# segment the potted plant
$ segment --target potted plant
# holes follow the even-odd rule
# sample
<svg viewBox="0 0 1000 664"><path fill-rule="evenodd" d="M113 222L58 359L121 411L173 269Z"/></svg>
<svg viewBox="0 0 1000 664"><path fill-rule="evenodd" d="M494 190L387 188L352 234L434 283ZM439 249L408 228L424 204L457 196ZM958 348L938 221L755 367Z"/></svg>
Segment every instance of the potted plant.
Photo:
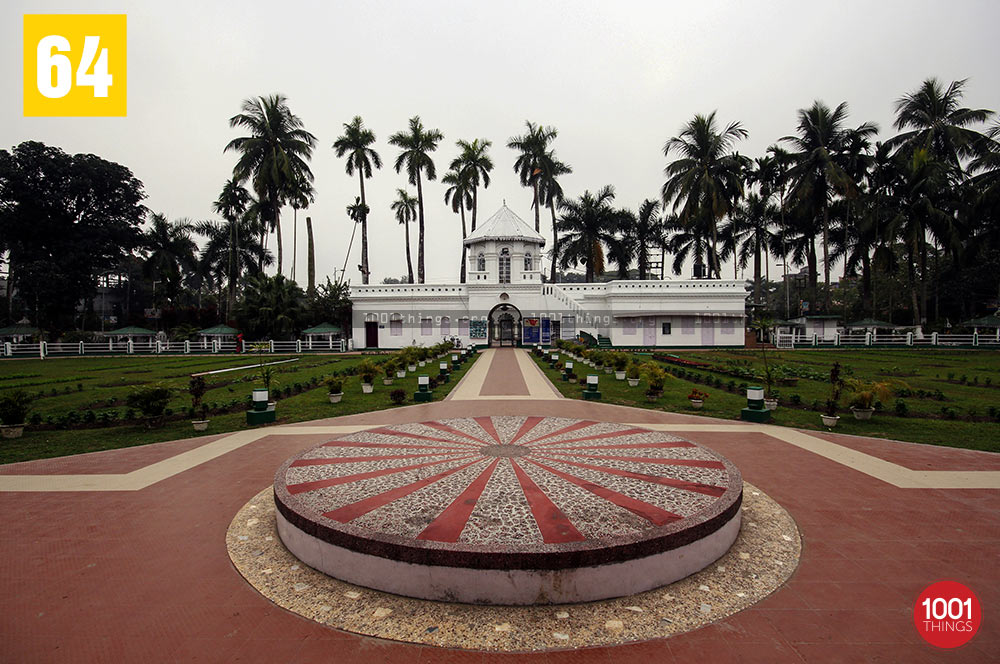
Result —
<svg viewBox="0 0 1000 664"><path fill-rule="evenodd" d="M830 396L826 403L825 412L821 415L821 419L824 425L830 427L835 427L840 418L836 413L844 382L840 375L841 368L839 362L835 362L831 369L830 374L831 391Z"/></svg>
<svg viewBox="0 0 1000 664"><path fill-rule="evenodd" d="M772 386L774 381L775 373L769 363L767 344L761 343L759 348L764 370L765 396L765 407L769 410L775 410L777 407L777 397L772 394ZM773 320L769 318L763 317L755 320L751 327L756 332L762 341L766 338L770 331L774 326Z"/></svg>
<svg viewBox="0 0 1000 664"><path fill-rule="evenodd" d="M620 352L615 354L613 362L615 372L616 380L626 380L626 370L628 363L628 355Z"/></svg>
<svg viewBox="0 0 1000 664"><path fill-rule="evenodd" d="M412 373L416 371L417 367L416 349L411 347L404 350L405 355L407 364L407 371Z"/></svg>
<svg viewBox="0 0 1000 664"><path fill-rule="evenodd" d="M637 387L640 379L640 370L637 364L633 363L628 366L626 373L626 377L630 387Z"/></svg>
<svg viewBox="0 0 1000 664"><path fill-rule="evenodd" d="M643 364L648 383L648 387L646 393L647 400L651 402L657 400L663 393L666 377L666 373L657 365L650 363Z"/></svg>
<svg viewBox="0 0 1000 664"><path fill-rule="evenodd" d="M709 398L709 394L701 391L694 387L687 397L689 400L693 408L698 409L702 409L705 399Z"/></svg>
<svg viewBox="0 0 1000 664"><path fill-rule="evenodd" d="M361 380L362 392L368 394L373 392L374 382L374 371L366 371L360 374Z"/></svg>
<svg viewBox="0 0 1000 664"><path fill-rule="evenodd" d="M383 385L392 385L395 372L395 367L393 362L389 361L384 364L384 372Z"/></svg>
<svg viewBox="0 0 1000 664"><path fill-rule="evenodd" d="M209 423L207 416L208 406L202 407L204 394L207 392L207 384L202 376L192 376L189 382L188 389L192 399L192 411L201 411L201 420L192 420L192 424L195 431L205 431Z"/></svg>
<svg viewBox="0 0 1000 664"><path fill-rule="evenodd" d="M573 384L577 383L577 376L575 370L571 369L567 373L567 378L569 383Z"/></svg>
<svg viewBox="0 0 1000 664"><path fill-rule="evenodd" d="M765 396L764 400L765 408L768 410L773 411L777 409L779 402L780 394L778 390L772 390Z"/></svg>
<svg viewBox="0 0 1000 664"><path fill-rule="evenodd" d="M332 376L326 379L325 383L328 389L328 396L330 403L338 403L341 401L343 394L342 387L343 389L343 381L338 377Z"/></svg>
<svg viewBox="0 0 1000 664"><path fill-rule="evenodd" d="M875 401L886 401L892 394L892 384L888 381L865 381L857 379L850 379L844 382L852 393L850 404L853 415L858 420L870 420L873 414Z"/></svg>
<svg viewBox="0 0 1000 664"><path fill-rule="evenodd" d="M28 393L22 390L17 390L0 397L0 421L2 425L0 429L3 438L18 438L22 436L25 423L30 410L31 398Z"/></svg>

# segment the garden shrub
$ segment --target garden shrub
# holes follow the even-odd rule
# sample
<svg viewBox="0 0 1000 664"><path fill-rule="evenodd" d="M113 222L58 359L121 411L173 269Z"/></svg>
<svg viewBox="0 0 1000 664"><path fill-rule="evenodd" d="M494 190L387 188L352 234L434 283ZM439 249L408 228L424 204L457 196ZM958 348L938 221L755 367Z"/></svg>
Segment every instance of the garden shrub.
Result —
<svg viewBox="0 0 1000 664"><path fill-rule="evenodd" d="M794 406L798 406L802 404L802 399L801 395L797 394L791 394L789 398L790 404Z"/></svg>
<svg viewBox="0 0 1000 664"><path fill-rule="evenodd" d="M0 397L0 421L5 425L17 425L24 424L31 409L31 404L32 398L28 393L22 390L16 390Z"/></svg>
<svg viewBox="0 0 1000 664"><path fill-rule="evenodd" d="M402 389L397 388L391 391L389 395L390 399L394 405L399 405L406 401L407 396L406 392Z"/></svg>
<svg viewBox="0 0 1000 664"><path fill-rule="evenodd" d="M898 399L895 401L894 410L897 416L904 417L908 415L909 409L907 403L902 399Z"/></svg>
<svg viewBox="0 0 1000 664"><path fill-rule="evenodd" d="M170 388L160 385L151 385L134 390L126 399L126 403L130 411L137 410L143 415L149 425L157 423L163 416L172 393Z"/></svg>

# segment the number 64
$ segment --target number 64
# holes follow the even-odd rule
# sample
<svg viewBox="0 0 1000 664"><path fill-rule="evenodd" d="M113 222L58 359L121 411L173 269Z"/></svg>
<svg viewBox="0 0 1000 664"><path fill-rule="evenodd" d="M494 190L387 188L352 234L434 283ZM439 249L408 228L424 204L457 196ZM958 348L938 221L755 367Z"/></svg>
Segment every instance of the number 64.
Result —
<svg viewBox="0 0 1000 664"><path fill-rule="evenodd" d="M61 53L71 51L69 40L59 35L49 35L39 41L36 54L37 68L37 86L40 93L47 98L62 98L68 94L73 84L71 72L72 68L69 58ZM108 97L108 89L112 84L112 77L108 72L108 57L107 48L102 48L99 57L95 60L100 40L100 36L86 36L82 55L76 74L76 86L93 86L93 97ZM56 73L54 86L51 74L53 67ZM93 66L93 73L86 73Z"/></svg>

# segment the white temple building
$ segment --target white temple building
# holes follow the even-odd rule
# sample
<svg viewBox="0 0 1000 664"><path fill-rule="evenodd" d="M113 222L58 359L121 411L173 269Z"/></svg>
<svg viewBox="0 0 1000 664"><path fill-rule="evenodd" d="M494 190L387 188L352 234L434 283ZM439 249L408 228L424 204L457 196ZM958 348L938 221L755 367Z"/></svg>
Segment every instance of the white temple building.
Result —
<svg viewBox="0 0 1000 664"><path fill-rule="evenodd" d="M398 348L410 345L431 345L456 336L463 345L516 345L549 344L556 339L573 339L582 333L617 347L647 348L744 346L745 280L619 280L602 283L543 283L541 258L546 239L504 205L465 239L468 269L466 284L393 284L350 286L353 305L352 338L355 349Z"/></svg>

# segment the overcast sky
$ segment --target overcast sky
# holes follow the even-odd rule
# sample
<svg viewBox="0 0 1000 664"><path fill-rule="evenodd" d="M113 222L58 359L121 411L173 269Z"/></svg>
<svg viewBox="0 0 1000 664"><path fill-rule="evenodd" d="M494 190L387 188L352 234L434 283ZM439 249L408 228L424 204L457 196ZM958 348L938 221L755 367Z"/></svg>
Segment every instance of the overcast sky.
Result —
<svg viewBox="0 0 1000 664"><path fill-rule="evenodd" d="M211 207L236 160L222 148L239 133L226 123L247 97L281 92L319 142L312 159L317 202L300 218L297 280L305 283L305 215L314 219L319 279L343 265L352 227L344 211L358 193L357 177L349 179L331 147L346 122L359 113L378 138L376 147L386 164L367 184L373 282L406 273L402 230L388 210L396 188L407 184L391 167L397 152L386 140L415 114L446 137L433 156L441 176L456 153L455 140L481 138L493 140L494 182L479 195L481 220L496 211L502 202L531 223L531 191L520 187L506 143L528 120L557 127L556 154L574 169L562 184L570 198L611 183L617 191L617 205L635 208L644 198L657 196L663 181L663 144L695 114L717 110L720 121L740 120L751 134L738 150L754 158L780 137L795 132L796 110L819 98L831 105L848 101L850 126L874 120L885 137L892 134L892 101L933 75L947 82L968 77L966 106L1000 109L1000 51L996 39L1000 5L996 0L875 2L566 2L294 2L27 2L6 0L0 12L0 83L4 92L0 120L0 148L35 139L73 153L88 152L128 166L145 185L148 208L174 218L212 219ZM120 13L128 14L128 116L124 118L23 118L21 104L21 13ZM435 181L425 186L427 282L457 282L461 243L459 220L443 202L444 186ZM281 215L286 242L286 275L291 256L292 212ZM359 284L360 241L356 239L347 276Z"/></svg>

